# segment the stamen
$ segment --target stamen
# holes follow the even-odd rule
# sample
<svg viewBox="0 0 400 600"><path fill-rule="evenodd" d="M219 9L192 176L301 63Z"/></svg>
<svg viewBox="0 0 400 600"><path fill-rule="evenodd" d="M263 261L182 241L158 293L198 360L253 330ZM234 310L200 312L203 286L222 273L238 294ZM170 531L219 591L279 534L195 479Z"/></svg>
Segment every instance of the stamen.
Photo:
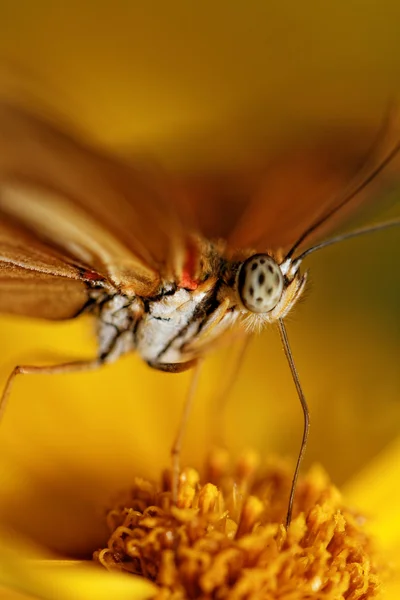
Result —
<svg viewBox="0 0 400 600"><path fill-rule="evenodd" d="M148 577L160 587L156 599L211 598L245 600L252 598L280 599L289 598L300 600L305 598L363 600L375 597L378 590L377 562L371 541L364 530L365 519L344 505L340 493L329 481L322 469L315 467L299 481L292 522L288 532L283 525L291 481L291 468L275 459L260 469L258 455L249 451L233 465L226 451L216 450L210 455L205 470L207 482L203 484L197 471L188 467L181 474L177 506L171 502L170 473L163 473L161 485L136 478L130 492L108 513L107 522L111 532L107 547L94 553L94 559L110 570L116 569Z"/></svg>

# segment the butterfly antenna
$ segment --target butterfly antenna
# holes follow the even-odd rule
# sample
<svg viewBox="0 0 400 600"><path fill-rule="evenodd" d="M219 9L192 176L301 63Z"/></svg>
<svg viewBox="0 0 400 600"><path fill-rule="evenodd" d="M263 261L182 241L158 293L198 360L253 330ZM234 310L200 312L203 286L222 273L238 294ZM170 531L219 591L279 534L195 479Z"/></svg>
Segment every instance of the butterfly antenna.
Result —
<svg viewBox="0 0 400 600"><path fill-rule="evenodd" d="M369 172L364 179L349 192L345 192L343 197L336 206L332 207L330 211L315 222L302 234L286 255L286 259L291 259L298 248L311 234L338 212L374 180L379 174L393 159L400 150L400 142L397 142L395 146L382 160L378 165ZM367 159L364 165L360 170L360 174L363 170L367 170L371 158ZM349 187L351 188L354 183L350 183Z"/></svg>
<svg viewBox="0 0 400 600"><path fill-rule="evenodd" d="M288 362L303 412L304 419L303 434L301 444L291 485L286 518L286 530L289 526L292 519L293 505L299 472L304 456L308 440L310 425L310 417L308 405L302 389L290 346L286 329L283 319L278 319L278 324L280 336L282 343L284 352Z"/></svg>
<svg viewBox="0 0 400 600"><path fill-rule="evenodd" d="M294 264L299 264L310 254L325 247L353 238L398 226L400 226L400 218L399 218L373 225L363 227L328 239L306 250L295 259Z"/></svg>

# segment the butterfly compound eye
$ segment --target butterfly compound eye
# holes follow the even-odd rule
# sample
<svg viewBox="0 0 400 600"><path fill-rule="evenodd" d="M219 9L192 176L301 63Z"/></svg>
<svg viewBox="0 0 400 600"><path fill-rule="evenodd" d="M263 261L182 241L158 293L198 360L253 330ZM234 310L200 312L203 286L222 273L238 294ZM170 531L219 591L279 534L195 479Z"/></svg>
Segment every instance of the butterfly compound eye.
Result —
<svg viewBox="0 0 400 600"><path fill-rule="evenodd" d="M256 313L263 313L271 311L277 304L282 294L284 283L283 276L279 267L271 257L266 254L258 254L249 258L240 266L238 274L238 291L242 302L249 311Z"/></svg>

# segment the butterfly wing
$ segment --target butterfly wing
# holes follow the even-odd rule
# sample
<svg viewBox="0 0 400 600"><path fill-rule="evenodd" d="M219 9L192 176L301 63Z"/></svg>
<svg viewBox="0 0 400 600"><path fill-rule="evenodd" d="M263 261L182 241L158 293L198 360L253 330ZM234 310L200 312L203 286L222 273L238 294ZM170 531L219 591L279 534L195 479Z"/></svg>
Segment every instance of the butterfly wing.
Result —
<svg viewBox="0 0 400 600"><path fill-rule="evenodd" d="M40 242L27 232L3 218L0 224L0 312L57 320L72 318L82 310L88 300L88 290L85 280L85 270L67 262L52 249Z"/></svg>
<svg viewBox="0 0 400 600"><path fill-rule="evenodd" d="M161 276L172 278L178 263L183 261L184 234L179 220L166 195L168 191L158 178L145 176L141 171L116 159L84 142L78 134L73 135L52 124L48 119L31 113L16 105L2 102L0 106L0 210L63 253L84 263L106 277L118 289L131 294L150 295L157 290Z"/></svg>
<svg viewBox="0 0 400 600"><path fill-rule="evenodd" d="M367 181L372 172L388 155L400 140L399 126L385 125L377 140L376 132L361 132L330 136L326 134L322 139L281 153L266 163L238 168L230 172L186 177L185 182L187 197L200 228L207 237L226 237L230 249L251 248L257 251L289 249L313 223L322 218ZM376 199L385 184L392 181L393 175L398 178L399 158L392 160L390 169L386 169L386 177L382 174L359 191L346 205L307 238L307 245L324 236L374 201L378 209L381 205L381 195L378 203Z"/></svg>

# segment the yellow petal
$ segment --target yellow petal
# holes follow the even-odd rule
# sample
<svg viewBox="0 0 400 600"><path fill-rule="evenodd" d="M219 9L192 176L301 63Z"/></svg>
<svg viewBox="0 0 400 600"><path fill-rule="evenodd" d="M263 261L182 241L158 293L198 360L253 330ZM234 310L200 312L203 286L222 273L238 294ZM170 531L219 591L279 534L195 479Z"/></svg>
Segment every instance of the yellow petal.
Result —
<svg viewBox="0 0 400 600"><path fill-rule="evenodd" d="M116 573L110 574L102 571L91 563L83 561L79 561L35 559L38 550L2 532L0 548L0 586L0 598L15 600L30 598L38 598L42 600L110 600L145 600L154 596L155 588L148 580L136 577L130 577Z"/></svg>
<svg viewBox="0 0 400 600"><path fill-rule="evenodd" d="M376 457L345 486L345 494L346 498L370 517L368 528L374 535L384 553L389 571L389 580L386 584L382 596L383 600L397 600L400 596L400 518L398 500L400 496L399 466L400 462L400 438L398 438Z"/></svg>
<svg viewBox="0 0 400 600"><path fill-rule="evenodd" d="M371 527L381 542L390 552L392 560L396 560L400 569L400 514L398 501L400 494L399 466L400 462L400 438L398 438L376 457L359 473L349 483L345 488L346 497L367 514L372 515Z"/></svg>

